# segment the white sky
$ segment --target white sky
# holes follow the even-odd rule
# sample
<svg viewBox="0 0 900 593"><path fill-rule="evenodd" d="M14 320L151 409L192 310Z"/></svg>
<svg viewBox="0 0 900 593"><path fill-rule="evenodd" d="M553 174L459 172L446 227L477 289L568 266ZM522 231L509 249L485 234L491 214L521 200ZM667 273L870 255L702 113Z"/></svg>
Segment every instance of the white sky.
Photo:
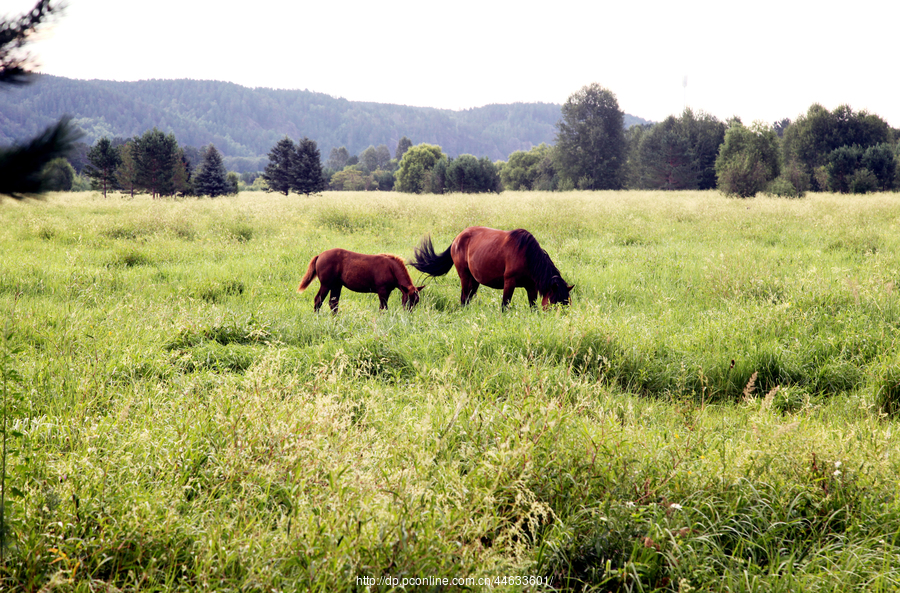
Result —
<svg viewBox="0 0 900 593"><path fill-rule="evenodd" d="M43 72L73 78L123 80L193 78L231 81L245 86L311 90L351 100L458 109L513 102L563 102L584 85L596 82L615 93L623 112L656 121L681 112L685 104L724 120L737 114L745 123L795 118L816 101L830 110L841 104L879 115L894 127L900 127L900 84L898 77L900 3L890 0L825 1L758 0L754 2L623 0L611 2L557 0L548 2L476 0L427 1L417 0L303 0L292 2L226 2L206 0L154 0L148 3L119 0L68 0L67 10L57 24L29 47ZM0 16L16 16L31 8L36 0L0 0Z"/></svg>

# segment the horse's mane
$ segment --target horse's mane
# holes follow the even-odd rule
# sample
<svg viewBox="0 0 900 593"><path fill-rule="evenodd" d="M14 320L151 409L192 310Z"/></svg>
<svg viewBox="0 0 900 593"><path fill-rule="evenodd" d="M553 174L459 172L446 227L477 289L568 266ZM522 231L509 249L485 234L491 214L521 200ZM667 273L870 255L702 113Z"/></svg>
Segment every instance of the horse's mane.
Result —
<svg viewBox="0 0 900 593"><path fill-rule="evenodd" d="M381 256L391 259L398 263L400 265L394 267L395 271L402 270L401 275L398 279L399 282L407 281L410 285L414 285L411 277L407 269L407 263L405 259L394 254L381 253Z"/></svg>
<svg viewBox="0 0 900 593"><path fill-rule="evenodd" d="M542 248L531 233L523 229L517 229L509 232L509 238L515 247L524 253L529 271L533 278L537 289L542 294L548 294L551 289L551 281L556 276L561 277L561 273L552 261L546 251Z"/></svg>

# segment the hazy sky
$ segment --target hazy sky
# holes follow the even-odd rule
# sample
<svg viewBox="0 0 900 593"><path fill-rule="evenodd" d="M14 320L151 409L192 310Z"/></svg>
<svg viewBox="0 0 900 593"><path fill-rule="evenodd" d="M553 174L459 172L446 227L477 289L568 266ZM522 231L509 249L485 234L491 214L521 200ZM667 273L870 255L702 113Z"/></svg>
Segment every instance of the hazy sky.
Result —
<svg viewBox="0 0 900 593"><path fill-rule="evenodd" d="M123 80L191 78L233 81L244 86L310 90L352 100L459 109L514 102L563 102L583 86L595 81L615 93L623 112L657 121L688 106L725 119L737 114L745 123L795 118L816 101L830 110L843 103L879 115L894 127L900 127L900 83L897 78L899 5L892 0L858 0L851 2L760 0L755 2L622 0L615 2L452 0L448 2L328 0L275 3L263 1L232 3L197 0L156 0L147 3L116 0L69 0L64 16L29 47L45 73L74 78ZM18 15L34 5L35 0L0 0L0 16Z"/></svg>

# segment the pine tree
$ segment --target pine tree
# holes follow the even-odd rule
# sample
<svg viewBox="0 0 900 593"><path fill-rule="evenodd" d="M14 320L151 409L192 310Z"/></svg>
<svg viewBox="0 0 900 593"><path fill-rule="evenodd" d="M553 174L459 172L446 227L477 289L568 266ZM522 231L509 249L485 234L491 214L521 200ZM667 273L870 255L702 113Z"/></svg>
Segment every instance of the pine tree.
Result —
<svg viewBox="0 0 900 593"><path fill-rule="evenodd" d="M207 195L211 197L215 197L231 193L231 187L227 179L227 173L221 153L216 149L214 145L210 144L203 154L203 159L198 171L194 178L194 190L197 195Z"/></svg>
<svg viewBox="0 0 900 593"><path fill-rule="evenodd" d="M178 145L173 134L167 135L155 128L134 141L133 153L136 169L136 185L150 192L153 197L173 194L175 190L175 167Z"/></svg>
<svg viewBox="0 0 900 593"><path fill-rule="evenodd" d="M320 152L315 141L304 137L297 146L292 189L298 193L302 193L308 196L313 193L317 193L325 189L327 185L322 168Z"/></svg>
<svg viewBox="0 0 900 593"><path fill-rule="evenodd" d="M176 153L174 172L174 188L178 195L184 196L193 194L190 164L183 148L179 148Z"/></svg>
<svg viewBox="0 0 900 593"><path fill-rule="evenodd" d="M95 184L102 188L104 198L107 198L107 191L115 187L117 169L121 163L121 158L118 151L113 147L111 141L106 137L102 137L88 152L88 164L85 168L84 173L93 180Z"/></svg>
<svg viewBox="0 0 900 593"><path fill-rule="evenodd" d="M137 183L137 170L134 158L134 141L129 141L118 148L121 162L116 171L116 180L119 186L130 193L130 195L133 199Z"/></svg>
<svg viewBox="0 0 900 593"><path fill-rule="evenodd" d="M292 140L286 136L271 149L268 155L269 161L262 176L270 191L276 191L288 195L294 184L294 178L293 171L296 158L295 146Z"/></svg>

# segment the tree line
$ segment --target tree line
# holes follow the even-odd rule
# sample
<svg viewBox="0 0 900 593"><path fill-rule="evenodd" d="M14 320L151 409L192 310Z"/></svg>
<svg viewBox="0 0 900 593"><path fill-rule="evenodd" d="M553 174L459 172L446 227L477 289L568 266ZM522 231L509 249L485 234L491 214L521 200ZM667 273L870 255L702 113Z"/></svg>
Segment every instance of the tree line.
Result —
<svg viewBox="0 0 900 593"><path fill-rule="evenodd" d="M802 196L806 191L865 192L894 190L900 182L897 134L880 117L841 106L831 112L816 103L795 121L783 120L770 126L757 121L747 127L736 117L724 123L711 115L688 109L657 124L623 127L623 114L612 91L590 84L571 96L562 109L555 145L540 144L526 151L514 151L505 162L466 154L450 158L439 145L423 143L414 146L406 135L398 142L393 159L387 145L371 146L354 156L343 146L333 149L323 164L316 142L304 136L296 145L287 135L271 148L263 174L226 173L220 153L211 145L203 150L179 148L174 136L155 129L129 141L101 139L88 153L85 172L105 194L108 189L143 190L155 195L223 195L244 188L310 195L322 191L396 191L416 193L497 192L505 190L606 190L629 189L692 190L718 189L730 195L746 197L762 192L784 196Z"/></svg>
<svg viewBox="0 0 900 593"><path fill-rule="evenodd" d="M738 117L722 122L710 115L686 109L679 117L671 116L659 123L627 127L614 93L594 83L575 92L561 108L554 145L544 143L511 153L505 162L467 154L451 157L438 145L425 142L414 146L407 136L400 137L393 159L386 144L370 145L356 157L344 146L333 148L324 166L316 141L304 136L297 145L286 135L271 148L263 174L227 172L221 152L211 143L201 149L179 146L173 133L165 134L156 127L129 139L100 137L92 147L76 143L78 129L65 117L26 144L0 150L0 193L16 196L48 190L85 189L87 179L105 195L111 190L146 191L154 197L176 195L222 195L246 188L310 195L324 190L392 190L417 193L484 192L515 190L719 189L730 195L751 196L760 192L797 197L810 190L860 193L893 190L900 185L899 133L878 116L843 105L831 111L815 103L794 122L786 119L770 125L758 122L746 127ZM59 7L46 0L39 0L34 10L16 21L0 22L0 84L22 85L30 80L27 65L20 50L27 40Z"/></svg>
<svg viewBox="0 0 900 593"><path fill-rule="evenodd" d="M575 92L562 107L554 146L544 143L509 155L508 160L492 162L469 155L449 159L439 146L425 143L413 147L404 135L393 160L386 146L369 147L358 156L350 156L345 148L334 149L325 165L329 190L392 190L420 193L479 192L510 190L617 190L624 189L699 190L718 189L729 195L748 197L761 192L782 196L800 197L808 191L854 192L887 191L900 188L900 133L878 116L843 105L831 111L815 103L795 121L784 119L769 125L757 121L748 126L736 117L724 122L711 115L686 108L680 116L670 116L660 123L626 127L614 93L594 83Z"/></svg>
<svg viewBox="0 0 900 593"><path fill-rule="evenodd" d="M529 154L511 154L503 180L507 189L559 188L594 189L718 189L729 195L748 197L761 192L783 196L802 196L807 190L855 193L900 189L900 133L876 115L842 105L831 111L816 103L794 121L784 119L771 125L757 121L746 127L738 117L723 122L711 115L687 109L679 116L670 116L658 124L634 126L624 131L619 125L622 114L612 93L594 83L571 96L563 108L555 147L534 147Z"/></svg>
<svg viewBox="0 0 900 593"><path fill-rule="evenodd" d="M84 175L93 181L93 186L103 192L104 198L110 190L120 190L134 196L135 192L147 192L153 197L180 195L209 196L213 197L238 193L239 178L236 173L226 171L221 153L211 144L203 149L181 148L173 134L166 134L155 128L139 136L125 140L118 138L111 140L103 136L87 153L87 163L83 170Z"/></svg>

